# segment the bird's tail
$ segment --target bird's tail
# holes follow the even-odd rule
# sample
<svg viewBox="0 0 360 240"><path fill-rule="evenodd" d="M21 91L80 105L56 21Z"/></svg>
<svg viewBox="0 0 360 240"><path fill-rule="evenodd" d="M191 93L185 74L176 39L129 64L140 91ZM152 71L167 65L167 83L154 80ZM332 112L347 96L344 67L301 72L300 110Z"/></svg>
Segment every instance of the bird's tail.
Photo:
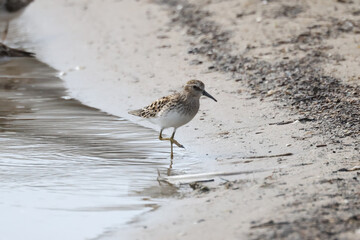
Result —
<svg viewBox="0 0 360 240"><path fill-rule="evenodd" d="M142 110L143 109L136 109L138 110L134 110L127 112L130 114L135 116L139 116L140 118Z"/></svg>
<svg viewBox="0 0 360 240"><path fill-rule="evenodd" d="M18 49L12 48L9 47L4 44L0 43L0 57L35 57L35 54L33 53Z"/></svg>

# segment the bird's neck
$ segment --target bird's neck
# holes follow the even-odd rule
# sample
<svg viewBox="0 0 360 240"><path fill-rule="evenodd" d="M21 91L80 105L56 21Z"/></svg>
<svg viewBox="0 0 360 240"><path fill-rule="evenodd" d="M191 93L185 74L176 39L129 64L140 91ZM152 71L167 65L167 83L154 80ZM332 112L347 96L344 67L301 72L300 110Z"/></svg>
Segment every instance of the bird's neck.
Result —
<svg viewBox="0 0 360 240"><path fill-rule="evenodd" d="M200 95L195 95L189 92L185 91L183 91L181 95L182 100L188 104L194 104L199 103Z"/></svg>
<svg viewBox="0 0 360 240"><path fill-rule="evenodd" d="M180 97L184 104L182 109L186 114L195 116L199 109L200 104L199 100L200 96L195 95L191 94L188 92L184 91L181 95Z"/></svg>

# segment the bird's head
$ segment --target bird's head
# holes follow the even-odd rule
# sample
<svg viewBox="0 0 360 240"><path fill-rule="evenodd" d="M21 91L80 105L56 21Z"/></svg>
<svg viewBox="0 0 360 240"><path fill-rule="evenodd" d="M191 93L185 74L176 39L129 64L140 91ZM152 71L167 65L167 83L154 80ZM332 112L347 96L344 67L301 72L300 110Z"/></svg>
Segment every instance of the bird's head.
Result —
<svg viewBox="0 0 360 240"><path fill-rule="evenodd" d="M208 93L205 90L205 86L203 82L199 80L191 80L187 82L184 88L185 91L192 95L200 97L202 95L206 96L212 99L216 102L218 101Z"/></svg>

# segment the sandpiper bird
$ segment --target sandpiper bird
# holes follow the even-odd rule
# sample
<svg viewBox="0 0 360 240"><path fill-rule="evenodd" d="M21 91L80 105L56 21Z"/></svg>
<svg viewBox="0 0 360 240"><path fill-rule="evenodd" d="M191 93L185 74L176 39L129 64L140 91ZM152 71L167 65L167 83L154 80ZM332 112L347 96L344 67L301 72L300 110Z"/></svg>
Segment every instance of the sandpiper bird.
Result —
<svg viewBox="0 0 360 240"><path fill-rule="evenodd" d="M0 21L5 23L6 24L5 29L2 35L2 41L4 41L7 35L9 26L9 22L20 15L25 9L33 0L0 0Z"/></svg>
<svg viewBox="0 0 360 240"><path fill-rule="evenodd" d="M199 100L202 95L206 96L212 99L217 102L217 100L204 90L205 86L204 83L198 80L191 80L186 83L183 91L180 93L176 93L159 99L155 101L151 104L141 109L130 111L129 114L141 117L147 119L151 122L160 126L161 130L160 129L159 140L166 140L170 141L171 145L171 159L173 159L173 144L175 144L179 147L184 148L181 144L177 142L174 138L175 133L178 128L192 120L197 113L200 105ZM173 132L170 138L162 138L162 131L167 128L174 128Z"/></svg>

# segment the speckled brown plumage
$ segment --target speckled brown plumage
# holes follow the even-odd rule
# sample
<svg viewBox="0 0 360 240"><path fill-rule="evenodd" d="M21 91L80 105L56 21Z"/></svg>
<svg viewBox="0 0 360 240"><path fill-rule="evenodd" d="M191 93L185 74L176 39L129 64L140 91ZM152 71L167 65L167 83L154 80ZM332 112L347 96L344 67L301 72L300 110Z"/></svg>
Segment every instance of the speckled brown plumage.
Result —
<svg viewBox="0 0 360 240"><path fill-rule="evenodd" d="M141 109L136 110L128 112L130 113L130 114L144 118L151 118L156 117L157 114L159 114L159 112L165 108L169 108L172 104L173 106L173 102L172 100L176 99L180 94L176 93L178 94L163 97L155 101L149 105Z"/></svg>

